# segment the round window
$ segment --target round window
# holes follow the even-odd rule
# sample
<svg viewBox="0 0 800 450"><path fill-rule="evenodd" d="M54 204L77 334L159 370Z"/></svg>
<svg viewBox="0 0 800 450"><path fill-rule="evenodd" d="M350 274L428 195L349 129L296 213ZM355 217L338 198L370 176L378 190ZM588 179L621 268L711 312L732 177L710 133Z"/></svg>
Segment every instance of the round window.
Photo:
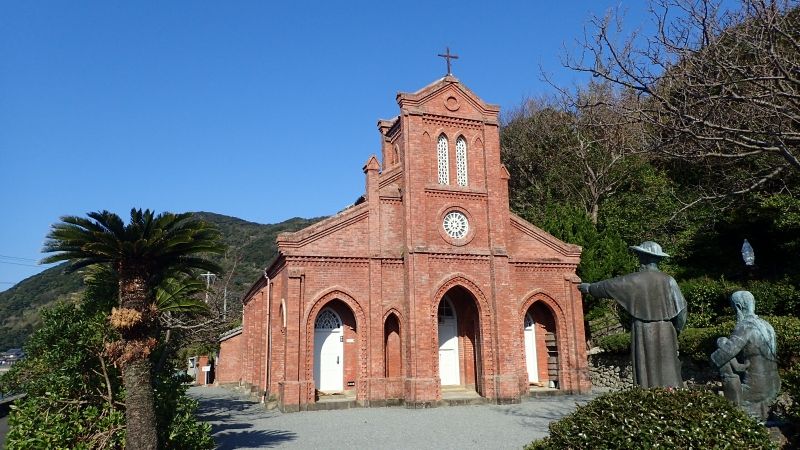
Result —
<svg viewBox="0 0 800 450"><path fill-rule="evenodd" d="M443 223L443 227L448 236L454 239L462 239L467 236L469 230L469 226L467 218L464 214L458 211L451 211L444 216Z"/></svg>

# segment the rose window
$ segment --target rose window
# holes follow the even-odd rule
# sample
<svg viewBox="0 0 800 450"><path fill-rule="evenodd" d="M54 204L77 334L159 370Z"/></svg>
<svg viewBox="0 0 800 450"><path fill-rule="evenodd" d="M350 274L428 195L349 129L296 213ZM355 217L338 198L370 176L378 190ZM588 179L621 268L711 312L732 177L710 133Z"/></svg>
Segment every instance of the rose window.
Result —
<svg viewBox="0 0 800 450"><path fill-rule="evenodd" d="M443 225L444 229L448 236L454 239L460 239L465 238L469 230L468 221L466 217L463 213L457 211L453 211L444 216Z"/></svg>

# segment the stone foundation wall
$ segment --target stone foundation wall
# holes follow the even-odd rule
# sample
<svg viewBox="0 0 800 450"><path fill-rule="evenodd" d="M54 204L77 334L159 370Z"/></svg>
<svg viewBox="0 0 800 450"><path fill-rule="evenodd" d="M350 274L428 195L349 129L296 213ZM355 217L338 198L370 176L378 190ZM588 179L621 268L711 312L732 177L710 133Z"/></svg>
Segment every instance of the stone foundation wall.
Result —
<svg viewBox="0 0 800 450"><path fill-rule="evenodd" d="M588 356L590 378L593 388L604 390L620 390L633 386L633 375L630 354L595 353ZM704 365L687 358L681 358L682 370L682 378L687 386L705 385L712 386L718 385L720 381L718 373L710 364Z"/></svg>

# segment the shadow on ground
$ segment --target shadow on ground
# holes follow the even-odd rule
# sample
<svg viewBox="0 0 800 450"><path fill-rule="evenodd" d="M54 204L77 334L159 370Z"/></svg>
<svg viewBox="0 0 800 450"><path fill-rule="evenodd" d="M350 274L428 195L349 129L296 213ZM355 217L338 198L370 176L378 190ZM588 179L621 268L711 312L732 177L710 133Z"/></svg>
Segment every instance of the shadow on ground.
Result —
<svg viewBox="0 0 800 450"><path fill-rule="evenodd" d="M574 411L576 406L584 404L593 398L585 395L584 397L574 397L567 399L560 397L556 397L544 399L525 400L520 404L502 408L501 412L507 415L516 417L521 425L530 426L547 429L550 422L560 419ZM526 402L535 402L536 408L531 408Z"/></svg>
<svg viewBox="0 0 800 450"><path fill-rule="evenodd" d="M266 448L275 447L285 442L292 441L297 438L296 434L292 432L273 430L265 431L252 430L230 431L220 431L214 430L214 435L215 441L219 443L217 449L220 450L231 450L245 447Z"/></svg>
<svg viewBox="0 0 800 450"><path fill-rule="evenodd" d="M260 404L247 399L225 398L201 398L197 414L200 419L211 424L213 436L218 445L217 449L226 450L246 447L257 448L269 448L297 439L295 432L279 430L255 430L253 421L268 419L280 413L264 410Z"/></svg>

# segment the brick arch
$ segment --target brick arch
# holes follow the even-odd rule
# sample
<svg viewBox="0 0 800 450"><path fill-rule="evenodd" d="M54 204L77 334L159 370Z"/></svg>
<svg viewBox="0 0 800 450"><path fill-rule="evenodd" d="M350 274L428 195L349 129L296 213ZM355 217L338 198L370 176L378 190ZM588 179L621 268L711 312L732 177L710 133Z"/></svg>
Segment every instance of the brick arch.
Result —
<svg viewBox="0 0 800 450"><path fill-rule="evenodd" d="M430 304L430 321L432 328L431 350L434 356L433 367L438 367L438 323L437 316L439 303L447 292L454 287L458 286L467 290L475 300L479 320L482 346L480 350L482 355L484 371L483 376L494 375L493 335L491 332L492 314L488 299L480 288L464 274L458 273L450 276L440 283ZM485 386L483 395L488 397L487 392Z"/></svg>
<svg viewBox="0 0 800 450"><path fill-rule="evenodd" d="M563 375L567 373L568 365L566 354L567 350L570 346L569 334L564 310L551 294L542 289L534 289L525 295L521 307L518 312L518 318L519 330L524 330L524 325L525 315L532 306L538 302L543 304L550 312L553 316L554 320L557 346L559 353L558 361L559 373ZM525 358L524 347L519 353ZM564 389L564 383L560 382L559 389Z"/></svg>
<svg viewBox="0 0 800 450"><path fill-rule="evenodd" d="M382 323L384 323L388 319L389 315L394 314L397 318L399 323L402 325L404 318L403 314L397 309L393 307L391 307L383 314L382 319Z"/></svg>
<svg viewBox="0 0 800 450"><path fill-rule="evenodd" d="M357 300L343 289L338 287L333 287L320 294L310 304L305 316L306 325L305 334L306 338L305 365L305 379L310 381L313 377L313 360L314 346L313 337L315 320L320 311L329 303L334 300L338 300L344 303L349 307L355 318L359 344L359 366L357 382L357 399L366 399L366 383L364 382L367 378L367 328L366 315ZM314 400L314 387L312 383L307 394L307 401L311 404Z"/></svg>
<svg viewBox="0 0 800 450"><path fill-rule="evenodd" d="M436 311L439 302L445 293L455 286L459 286L466 289L476 300L476 305L482 321L485 315L487 320L490 318L490 308L488 300L478 285L470 280L465 274L457 273L450 276L440 283L438 288L435 294L432 298L432 302L431 306L434 312L433 315L435 321Z"/></svg>
<svg viewBox="0 0 800 450"><path fill-rule="evenodd" d="M399 352L399 363L398 368L400 377L403 372L405 351L403 343L404 335L403 329L404 325L403 316L396 308L389 308L382 317L381 328L383 336L381 349L383 353L384 375L388 377L389 369L389 358L390 350L387 344L386 328L387 323L391 316L394 316L397 323L397 331L399 340L397 349Z"/></svg>
<svg viewBox="0 0 800 450"><path fill-rule="evenodd" d="M546 291L542 289L534 289L526 294L519 310L519 315L518 320L524 322L525 315L531 306L538 301L542 301L551 311L556 320L556 324L559 329L566 329L566 323L565 314L560 304L554 300L554 297Z"/></svg>

